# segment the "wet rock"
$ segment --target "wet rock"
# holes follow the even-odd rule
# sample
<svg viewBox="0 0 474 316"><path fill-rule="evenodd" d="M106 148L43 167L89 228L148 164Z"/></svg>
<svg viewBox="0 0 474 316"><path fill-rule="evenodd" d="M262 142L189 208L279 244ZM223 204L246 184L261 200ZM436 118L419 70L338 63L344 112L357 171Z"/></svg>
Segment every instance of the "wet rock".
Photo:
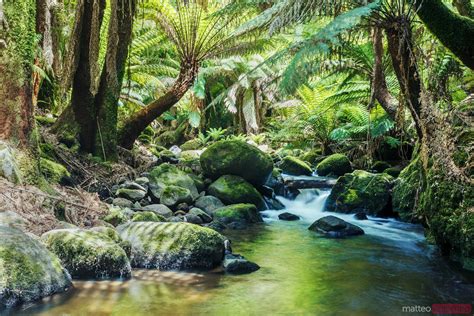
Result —
<svg viewBox="0 0 474 316"><path fill-rule="evenodd" d="M226 225L222 223L217 221L214 221L204 226L219 232L221 232L227 228L227 226Z"/></svg>
<svg viewBox="0 0 474 316"><path fill-rule="evenodd" d="M150 211L156 213L156 214L164 217L165 219L171 217L173 214L172 210L168 207L166 205L160 204L153 204L146 206L142 207L142 210L145 211Z"/></svg>
<svg viewBox="0 0 474 316"><path fill-rule="evenodd" d="M280 220L291 221L295 221L300 219L300 217L296 215L292 214L288 212L285 212L280 214L279 213L278 217Z"/></svg>
<svg viewBox="0 0 474 316"><path fill-rule="evenodd" d="M218 209L214 211L214 220L219 221L229 226L234 223L244 224L245 228L249 224L263 222L263 220L256 208L254 204L235 204L233 205L229 205Z"/></svg>
<svg viewBox="0 0 474 316"><path fill-rule="evenodd" d="M190 223L195 224L199 224L197 225L203 224L203 220L198 216L193 214L186 214L184 217L184 221Z"/></svg>
<svg viewBox="0 0 474 316"><path fill-rule="evenodd" d="M264 197L265 205L266 203L266 208L272 210L283 210L285 207L278 199L274 198L270 198Z"/></svg>
<svg viewBox="0 0 474 316"><path fill-rule="evenodd" d="M247 260L242 256L237 254L226 254L223 263L223 267L225 272L231 274L246 274L254 272L260 269L260 266L255 263L251 262Z"/></svg>
<svg viewBox="0 0 474 316"><path fill-rule="evenodd" d="M103 233L91 230L75 229L61 229L47 232L40 237L49 250L56 254L60 259L64 267L66 268L73 278L82 279L88 279L127 278L131 277L131 268L129 260L125 251L112 239Z"/></svg>
<svg viewBox="0 0 474 316"><path fill-rule="evenodd" d="M325 208L329 211L344 213L353 213L363 211L372 216L388 216L392 215L391 204L390 206L391 189L393 185L393 178L386 174L373 174L361 170L357 170L340 177L337 181L326 201Z"/></svg>
<svg viewBox="0 0 474 316"><path fill-rule="evenodd" d="M31 302L56 293L63 292L72 285L70 277L65 269L61 265L59 258L48 250L41 242L31 237L17 229L0 225L0 310L24 303Z"/></svg>
<svg viewBox="0 0 474 316"><path fill-rule="evenodd" d="M315 221L308 229L312 231L316 232L327 237L331 237L335 238L351 236L362 235L365 233L360 227L349 223L337 217L333 216L326 216Z"/></svg>
<svg viewBox="0 0 474 316"><path fill-rule="evenodd" d="M365 212L357 212L354 216L355 219L360 220L367 220L368 218Z"/></svg>
<svg viewBox="0 0 474 316"><path fill-rule="evenodd" d="M112 202L113 205L124 208L132 208L133 206L133 202L125 198L120 198L114 198Z"/></svg>
<svg viewBox="0 0 474 316"><path fill-rule="evenodd" d="M317 167L317 171L318 175L323 176L333 175L334 176L341 176L352 171L351 164L349 160L345 155L341 154L334 154L329 156L320 162Z"/></svg>
<svg viewBox="0 0 474 316"><path fill-rule="evenodd" d="M224 237L213 230L196 225L185 223L159 223L146 222L142 223L129 223L118 227L117 229L122 239L130 241L132 245L132 266L139 268L156 268L163 270L210 269L216 267L222 262L224 250Z"/></svg>
<svg viewBox="0 0 474 316"><path fill-rule="evenodd" d="M193 215L197 216L201 219L203 223L208 223L212 221L212 217L202 210L198 208L192 208L188 213L189 215Z"/></svg>
<svg viewBox="0 0 474 316"><path fill-rule="evenodd" d="M122 188L117 190L116 195L117 196L134 202L138 201L142 199L146 196L146 191L142 190L132 189L128 189Z"/></svg>
<svg viewBox="0 0 474 316"><path fill-rule="evenodd" d="M305 175L309 176L312 175L312 170L310 166L305 162L295 157L289 156L285 157L284 157L279 167L282 169L285 174L293 175L298 176Z"/></svg>
<svg viewBox="0 0 474 316"><path fill-rule="evenodd" d="M207 213L208 215L212 216L213 212L217 209L225 206L223 202L217 198L213 196L202 196L197 199L195 203L195 206L200 209Z"/></svg>
<svg viewBox="0 0 474 316"><path fill-rule="evenodd" d="M221 177L211 184L208 189L209 194L218 198L226 205L244 203L250 203L255 205L259 211L265 209L265 204L262 196L251 184L240 177L231 175L226 175Z"/></svg>
<svg viewBox="0 0 474 316"><path fill-rule="evenodd" d="M204 173L212 179L216 179L224 175L236 175L255 185L260 185L264 184L271 173L273 168L273 162L270 156L257 148L244 142L236 140L225 140L214 143L206 149L200 158L201 166Z"/></svg>

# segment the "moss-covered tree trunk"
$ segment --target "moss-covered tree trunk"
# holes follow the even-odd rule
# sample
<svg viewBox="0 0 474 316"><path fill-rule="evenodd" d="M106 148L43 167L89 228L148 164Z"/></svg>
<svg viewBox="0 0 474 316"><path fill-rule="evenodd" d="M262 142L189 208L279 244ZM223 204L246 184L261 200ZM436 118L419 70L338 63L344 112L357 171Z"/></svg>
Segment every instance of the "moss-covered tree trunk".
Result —
<svg viewBox="0 0 474 316"><path fill-rule="evenodd" d="M128 149L132 148L135 141L147 126L165 112L171 109L185 94L194 82L198 69L197 63L193 61L188 61L181 64L180 74L171 89L162 96L134 114L125 122L124 126L119 133L119 144L123 147Z"/></svg>
<svg viewBox="0 0 474 316"><path fill-rule="evenodd" d="M104 156L104 159L115 160L117 153L117 122L118 102L121 90L132 32L133 22L136 6L136 0L113 0L111 4L111 15L109 24L108 39L108 43L104 67L101 76L99 89L95 99L95 104L98 129L98 133L96 134L94 154L100 156Z"/></svg>
<svg viewBox="0 0 474 316"><path fill-rule="evenodd" d="M417 11L419 17L432 33L468 67L474 70L474 20L464 16L460 16L451 10L440 0L411 0L418 6Z"/></svg>
<svg viewBox="0 0 474 316"><path fill-rule="evenodd" d="M33 113L32 86L31 87L32 69L36 48L35 18L36 13L34 0L0 0L0 139L8 140L25 146L29 145L30 137L34 124Z"/></svg>

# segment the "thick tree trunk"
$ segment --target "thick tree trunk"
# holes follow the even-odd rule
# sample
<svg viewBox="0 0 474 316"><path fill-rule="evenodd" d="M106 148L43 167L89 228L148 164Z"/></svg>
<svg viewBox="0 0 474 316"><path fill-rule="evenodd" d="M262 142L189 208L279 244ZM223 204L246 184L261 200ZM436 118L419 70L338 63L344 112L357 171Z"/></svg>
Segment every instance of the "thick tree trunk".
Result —
<svg viewBox="0 0 474 316"><path fill-rule="evenodd" d="M198 65L194 62L184 62L181 66L181 71L179 76L172 88L162 96L156 100L152 102L129 118L122 129L119 133L119 143L123 148L131 149L135 141L147 126L165 112L171 109L184 95L193 84L198 70Z"/></svg>
<svg viewBox="0 0 474 316"><path fill-rule="evenodd" d="M417 13L420 18L432 33L468 67L474 70L474 20L463 16L458 15L443 4L442 0L411 0L419 7Z"/></svg>
<svg viewBox="0 0 474 316"><path fill-rule="evenodd" d="M35 3L31 0L24 0L6 1L0 0L0 139L12 141L23 146L29 146L30 136L34 124L31 80L32 76L31 64L33 61L36 48L35 25Z"/></svg>
<svg viewBox="0 0 474 316"><path fill-rule="evenodd" d="M413 51L411 31L409 28L389 26L386 30L389 51L394 69L405 101L414 121L419 140L422 140L423 136L423 131L421 119L421 83L419 74L417 69L415 57Z"/></svg>
<svg viewBox="0 0 474 316"><path fill-rule="evenodd" d="M94 152L96 130L97 124L96 120L94 103L97 90L96 78L98 73L97 68L99 51L100 29L102 22L105 6L105 0L82 0L83 12L82 16L79 22L81 26L80 40L78 50L78 66L73 78L72 88L71 105L75 116L75 120L79 126L79 138L81 150L88 153ZM79 0L78 6L82 6Z"/></svg>
<svg viewBox="0 0 474 316"><path fill-rule="evenodd" d="M373 46L375 58L372 82L372 89L373 99L377 100L382 107L391 119L395 120L397 112L398 106L398 100L390 94L387 85L383 68L383 57L384 53L383 44L382 31L379 27L375 27L373 33Z"/></svg>
<svg viewBox="0 0 474 316"><path fill-rule="evenodd" d="M127 59L129 46L131 39L133 23L133 17L135 13L136 5L136 0L113 0L111 8L112 13L109 24L108 39L108 43L105 62L101 77L99 88L95 101L98 130L96 137L94 154L104 156L104 159L115 160L117 148L117 120L118 102L125 70L125 64Z"/></svg>

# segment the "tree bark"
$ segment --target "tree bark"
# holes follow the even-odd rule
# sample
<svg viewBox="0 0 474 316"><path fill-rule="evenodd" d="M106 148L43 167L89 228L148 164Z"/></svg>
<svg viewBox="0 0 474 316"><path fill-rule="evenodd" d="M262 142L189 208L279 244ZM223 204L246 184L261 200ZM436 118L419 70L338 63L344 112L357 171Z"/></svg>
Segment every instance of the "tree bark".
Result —
<svg viewBox="0 0 474 316"><path fill-rule="evenodd" d="M73 78L71 101L71 105L74 112L75 120L79 126L79 139L82 152L90 153L94 152L96 129L97 125L94 105L97 88L96 79L98 75L97 67L99 51L100 29L102 22L105 6L105 0L83 0L83 13L80 19L81 28L78 52L78 66ZM82 5L80 0L78 6Z"/></svg>
<svg viewBox="0 0 474 316"><path fill-rule="evenodd" d="M419 17L427 27L441 42L445 46L467 66L474 70L474 20L467 17L458 15L443 4L442 0L411 0L416 4L420 4L417 13Z"/></svg>
<svg viewBox="0 0 474 316"><path fill-rule="evenodd" d="M94 152L95 155L103 155L105 160L115 160L117 155L117 120L118 102L120 95L127 57L132 34L133 18L136 8L136 0L112 0L111 15L109 24L108 39L108 43L105 63L102 71L99 88L98 92L95 99L95 104L98 129L96 136Z"/></svg>
<svg viewBox="0 0 474 316"><path fill-rule="evenodd" d="M408 27L391 26L385 29L387 35L389 52L396 75L405 101L414 121L417 134L420 141L423 139L423 132L421 118L421 83L416 64L416 60L413 51L411 29Z"/></svg>
<svg viewBox="0 0 474 316"><path fill-rule="evenodd" d="M391 119L395 120L397 112L398 106L398 100L390 94L387 85L383 68L383 59L384 51L383 46L382 31L379 27L375 27L373 33L373 46L375 58L374 65L372 83L372 89L373 99L377 100L382 107Z"/></svg>
<svg viewBox="0 0 474 316"><path fill-rule="evenodd" d="M119 133L119 143L123 148L131 149L135 141L147 126L153 122L157 118L165 112L172 108L185 94L194 82L198 69L198 64L192 61L182 62L180 74L172 88L162 96L134 114L128 119Z"/></svg>

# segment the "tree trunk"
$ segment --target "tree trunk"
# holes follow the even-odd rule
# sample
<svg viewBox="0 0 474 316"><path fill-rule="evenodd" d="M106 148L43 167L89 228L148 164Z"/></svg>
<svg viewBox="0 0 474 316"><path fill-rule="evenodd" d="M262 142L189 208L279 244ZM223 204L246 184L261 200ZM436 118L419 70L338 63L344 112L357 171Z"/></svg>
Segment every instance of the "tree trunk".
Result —
<svg viewBox="0 0 474 316"><path fill-rule="evenodd" d="M383 59L384 51L383 46L382 31L379 27L375 27L373 33L373 46L375 58L372 82L372 98L378 101L379 103L391 119L395 120L397 112L398 106L398 100L391 95L388 89L383 68Z"/></svg>
<svg viewBox="0 0 474 316"><path fill-rule="evenodd" d="M419 140L422 140L423 136L421 117L421 83L419 74L417 69L415 57L413 51L411 31L408 27L389 26L386 30L389 51L394 69L405 101L408 107L414 121L416 130Z"/></svg>
<svg viewBox="0 0 474 316"><path fill-rule="evenodd" d="M12 141L23 146L29 146L30 135L34 125L33 113L32 90L31 84L32 72L31 65L34 59L36 48L35 18L35 4L33 0L24 0L6 1L0 0L0 122L0 139Z"/></svg>
<svg viewBox="0 0 474 316"><path fill-rule="evenodd" d="M77 6L83 6L83 13L79 21L81 28L79 45L78 50L78 66L73 78L71 101L71 105L74 112L75 120L79 126L79 139L82 152L90 153L94 152L96 129L97 125L94 105L97 88L96 80L98 72L97 69L99 50L100 32L105 6L105 0L80 0Z"/></svg>
<svg viewBox="0 0 474 316"><path fill-rule="evenodd" d="M415 3L420 5L416 13L431 32L467 66L474 70L474 20L457 14L452 11L443 4L442 0L411 0Z"/></svg>
<svg viewBox="0 0 474 316"><path fill-rule="evenodd" d="M193 84L198 70L198 65L194 62L182 62L180 75L171 89L162 96L137 112L128 119L119 133L119 143L123 148L131 149L135 141L147 126L153 122L157 118L165 112L172 108L184 95Z"/></svg>
<svg viewBox="0 0 474 316"><path fill-rule="evenodd" d="M108 43L105 62L100 81L99 89L95 99L95 103L98 131L95 142L94 154L104 156L104 160L115 160L117 155L117 119L118 103L124 75L129 46L131 39L133 23L133 17L135 13L136 5L136 0L112 0L111 13L108 35Z"/></svg>

